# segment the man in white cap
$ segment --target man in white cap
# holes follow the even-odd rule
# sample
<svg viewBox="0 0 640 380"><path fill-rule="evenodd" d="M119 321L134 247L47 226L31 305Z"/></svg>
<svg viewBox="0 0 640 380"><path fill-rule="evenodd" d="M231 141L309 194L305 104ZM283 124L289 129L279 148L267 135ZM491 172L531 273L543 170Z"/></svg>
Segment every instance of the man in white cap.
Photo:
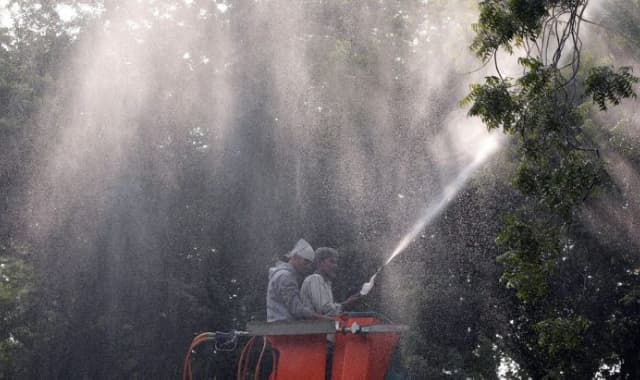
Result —
<svg viewBox="0 0 640 380"><path fill-rule="evenodd" d="M300 296L299 285L305 275L311 272L313 260L315 255L313 249L310 244L301 238L296 244L292 251L287 254L288 262L280 262L275 266L269 269L269 280L266 300L267 302L267 322L299 320L297 319L327 318L315 312L310 308L304 305Z"/></svg>

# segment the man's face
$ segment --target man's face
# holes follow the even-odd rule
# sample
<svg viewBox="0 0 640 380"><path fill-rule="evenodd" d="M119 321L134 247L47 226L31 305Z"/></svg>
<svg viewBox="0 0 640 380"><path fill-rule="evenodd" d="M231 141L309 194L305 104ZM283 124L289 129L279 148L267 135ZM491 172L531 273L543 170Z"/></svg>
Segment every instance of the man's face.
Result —
<svg viewBox="0 0 640 380"><path fill-rule="evenodd" d="M297 272L304 274L310 273L312 270L312 261L309 260L301 257L297 255L295 255L290 259L290 263L294 268Z"/></svg>
<svg viewBox="0 0 640 380"><path fill-rule="evenodd" d="M330 256L321 261L318 266L318 271L323 275L333 280L336 276L336 272L338 264L337 258L334 256Z"/></svg>

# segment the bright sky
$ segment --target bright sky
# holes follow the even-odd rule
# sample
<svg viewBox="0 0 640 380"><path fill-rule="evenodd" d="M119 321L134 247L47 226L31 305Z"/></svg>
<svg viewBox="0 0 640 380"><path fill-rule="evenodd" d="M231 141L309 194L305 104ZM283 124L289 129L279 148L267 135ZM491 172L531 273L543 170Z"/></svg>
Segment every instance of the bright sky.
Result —
<svg viewBox="0 0 640 380"><path fill-rule="evenodd" d="M11 16L9 10L7 9L8 1L10 0L0 0L0 27L10 27L12 23L11 20Z"/></svg>
<svg viewBox="0 0 640 380"><path fill-rule="evenodd" d="M95 5L79 3L75 6L73 6L68 4L60 3L55 6L56 11L63 22L68 22L72 21L79 16L78 11L84 14L89 14L98 15L104 10L99 7L96 7ZM8 8L9 0L0 0L0 27L11 27L13 24L13 19L20 8L15 4L12 10ZM34 6L38 6L37 2Z"/></svg>
<svg viewBox="0 0 640 380"><path fill-rule="evenodd" d="M58 14L60 18L63 22L69 22L76 18L78 15L76 10L71 6L67 4L60 3L55 6L55 9Z"/></svg>

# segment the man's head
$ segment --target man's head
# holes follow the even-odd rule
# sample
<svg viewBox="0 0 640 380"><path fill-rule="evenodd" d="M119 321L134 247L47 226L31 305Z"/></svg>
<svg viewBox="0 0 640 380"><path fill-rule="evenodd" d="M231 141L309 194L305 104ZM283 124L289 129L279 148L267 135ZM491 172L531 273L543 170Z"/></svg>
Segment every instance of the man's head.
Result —
<svg viewBox="0 0 640 380"><path fill-rule="evenodd" d="M335 279L338 262L338 253L336 249L325 247L320 247L315 252L315 267L317 271L323 276L330 279Z"/></svg>
<svg viewBox="0 0 640 380"><path fill-rule="evenodd" d="M303 239L300 239L296 244L292 250L286 255L289 259L289 262L294 268L297 272L304 274L311 272L312 266L314 259L315 255L313 249L310 244Z"/></svg>

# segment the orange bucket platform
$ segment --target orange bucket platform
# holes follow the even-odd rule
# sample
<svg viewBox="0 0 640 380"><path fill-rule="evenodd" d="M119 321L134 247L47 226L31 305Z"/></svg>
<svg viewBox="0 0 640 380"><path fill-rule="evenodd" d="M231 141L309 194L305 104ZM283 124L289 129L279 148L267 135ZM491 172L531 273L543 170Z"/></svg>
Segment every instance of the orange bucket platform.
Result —
<svg viewBox="0 0 640 380"><path fill-rule="evenodd" d="M303 321L264 323L250 323L247 327L250 336L267 336L277 354L277 359L269 380L325 380L326 376L329 343L326 335L335 334L330 379L335 380L383 380L390 366L392 355L398 343L401 333L406 330L406 326L390 324L374 313L352 313L334 321Z"/></svg>

